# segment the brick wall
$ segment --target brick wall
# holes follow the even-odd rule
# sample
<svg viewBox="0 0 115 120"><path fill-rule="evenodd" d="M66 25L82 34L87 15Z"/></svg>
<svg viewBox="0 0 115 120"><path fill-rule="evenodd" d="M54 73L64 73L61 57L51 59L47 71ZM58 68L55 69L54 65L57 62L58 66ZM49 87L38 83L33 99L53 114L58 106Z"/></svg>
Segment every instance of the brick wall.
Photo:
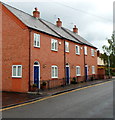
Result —
<svg viewBox="0 0 115 120"><path fill-rule="evenodd" d="M3 87L3 91L10 91L27 92L28 90L28 72L29 56L29 47L28 49L29 43L29 33L27 28L13 15L4 7L3 8L3 12L2 16L3 24L2 22L3 27L2 31L3 39L3 43L2 41L3 47L3 61L2 65L3 65L2 71L3 69L3 73L2 77L3 81L2 85ZM22 78L12 78L12 65L22 65L22 72L23 70Z"/></svg>

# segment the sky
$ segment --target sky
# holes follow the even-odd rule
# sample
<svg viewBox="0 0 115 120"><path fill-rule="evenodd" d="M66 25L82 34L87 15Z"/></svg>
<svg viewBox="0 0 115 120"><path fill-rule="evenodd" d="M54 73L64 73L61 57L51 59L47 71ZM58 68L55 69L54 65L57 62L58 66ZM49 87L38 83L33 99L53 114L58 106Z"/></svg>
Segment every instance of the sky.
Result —
<svg viewBox="0 0 115 120"><path fill-rule="evenodd" d="M40 16L41 18L46 20L50 22L55 24L57 18L60 18L63 24L63 27L67 28L71 30L72 30L74 25L76 25L78 28L78 34L94 45L96 47L102 52L103 52L102 47L104 45L108 45L107 40L107 38L111 38L111 37L113 30L113 0L31 0L33 1L29 0L0 0L3 2L15 7L28 13L32 15L32 13L35 7L37 7L39 10L41 15Z"/></svg>

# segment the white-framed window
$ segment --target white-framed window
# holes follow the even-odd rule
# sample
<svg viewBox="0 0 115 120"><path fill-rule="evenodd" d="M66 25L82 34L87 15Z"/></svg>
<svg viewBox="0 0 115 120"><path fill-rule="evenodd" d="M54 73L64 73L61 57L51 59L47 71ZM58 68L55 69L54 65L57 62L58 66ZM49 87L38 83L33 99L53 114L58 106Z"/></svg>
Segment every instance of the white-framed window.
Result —
<svg viewBox="0 0 115 120"><path fill-rule="evenodd" d="M75 46L75 53L79 55L80 55L80 46L76 45Z"/></svg>
<svg viewBox="0 0 115 120"><path fill-rule="evenodd" d="M34 33L34 47L36 47L40 48L40 35L36 33Z"/></svg>
<svg viewBox="0 0 115 120"><path fill-rule="evenodd" d="M92 74L95 74L95 66L92 66Z"/></svg>
<svg viewBox="0 0 115 120"><path fill-rule="evenodd" d="M21 78L22 76L22 65L12 65L12 77L14 77Z"/></svg>
<svg viewBox="0 0 115 120"><path fill-rule="evenodd" d="M65 52L69 52L69 42L65 42Z"/></svg>
<svg viewBox="0 0 115 120"><path fill-rule="evenodd" d="M84 46L84 54L87 55L87 46Z"/></svg>
<svg viewBox="0 0 115 120"><path fill-rule="evenodd" d="M94 49L91 49L91 56L94 56L94 51L95 53Z"/></svg>
<svg viewBox="0 0 115 120"><path fill-rule="evenodd" d="M58 78L58 67L54 65L51 67L51 77L54 78Z"/></svg>
<svg viewBox="0 0 115 120"><path fill-rule="evenodd" d="M81 71L80 66L76 66L76 76L80 76L81 75Z"/></svg>
<svg viewBox="0 0 115 120"><path fill-rule="evenodd" d="M51 39L51 50L56 51L58 51L58 41L54 39Z"/></svg>

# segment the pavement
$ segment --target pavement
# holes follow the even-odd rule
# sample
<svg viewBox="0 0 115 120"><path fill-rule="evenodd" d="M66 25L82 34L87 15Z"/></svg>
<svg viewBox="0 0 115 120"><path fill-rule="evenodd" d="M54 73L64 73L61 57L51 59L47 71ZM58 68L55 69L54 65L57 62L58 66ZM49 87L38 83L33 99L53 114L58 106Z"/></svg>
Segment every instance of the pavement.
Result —
<svg viewBox="0 0 115 120"><path fill-rule="evenodd" d="M83 87L96 84L104 82L111 80L113 79L107 79L105 80L99 80L84 82L85 83L72 84L65 86L52 89L47 90L43 90L38 93L40 94L25 93L9 92L0 92L1 95L2 93L2 108L4 108L17 105L20 104L29 102L37 100L45 97L48 96L54 95L69 91Z"/></svg>
<svg viewBox="0 0 115 120"><path fill-rule="evenodd" d="M55 118L53 119L60 118L76 118L74 119L79 118L76 120L80 120L80 118L85 118L84 120L87 118L90 120L90 118L96 118L93 120L98 120L96 119L100 118L100 120L109 120L110 117L111 119L112 120L113 120L113 106L114 108L113 101L113 81L109 81L102 83L91 86L88 86L81 89L76 89L72 91L64 92L64 93L46 97L42 99L36 101L32 101L32 102L19 105L10 107L8 108L4 108L2 112L2 117L5 118L9 118L13 119L20 118L24 119L25 117L26 119L33 118L37 118L38 120L44 118L48 119L49 118Z"/></svg>

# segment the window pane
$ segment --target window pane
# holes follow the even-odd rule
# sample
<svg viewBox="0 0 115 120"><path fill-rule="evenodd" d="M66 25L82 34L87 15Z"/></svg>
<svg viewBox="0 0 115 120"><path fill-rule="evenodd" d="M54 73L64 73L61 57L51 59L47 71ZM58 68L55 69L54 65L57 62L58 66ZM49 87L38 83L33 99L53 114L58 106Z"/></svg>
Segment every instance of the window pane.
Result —
<svg viewBox="0 0 115 120"><path fill-rule="evenodd" d="M37 46L40 46L39 41L38 39L37 42Z"/></svg>
<svg viewBox="0 0 115 120"><path fill-rule="evenodd" d="M58 69L59 68L55 67L55 77L58 77Z"/></svg>
<svg viewBox="0 0 115 120"><path fill-rule="evenodd" d="M52 67L52 77L54 77L54 67Z"/></svg>
<svg viewBox="0 0 115 120"><path fill-rule="evenodd" d="M17 75L17 76L21 76L21 70L22 72L21 67L22 66L18 66Z"/></svg>
<svg viewBox="0 0 115 120"><path fill-rule="evenodd" d="M55 50L57 50L57 42L55 40Z"/></svg>
<svg viewBox="0 0 115 120"><path fill-rule="evenodd" d="M34 44L36 47L36 34L34 32Z"/></svg>
<svg viewBox="0 0 115 120"><path fill-rule="evenodd" d="M78 46L76 46L76 53L78 53Z"/></svg>
<svg viewBox="0 0 115 120"><path fill-rule="evenodd" d="M54 51L54 41L52 39L52 46L51 46Z"/></svg>
<svg viewBox="0 0 115 120"><path fill-rule="evenodd" d="M13 66L13 76L16 76L16 66Z"/></svg>

